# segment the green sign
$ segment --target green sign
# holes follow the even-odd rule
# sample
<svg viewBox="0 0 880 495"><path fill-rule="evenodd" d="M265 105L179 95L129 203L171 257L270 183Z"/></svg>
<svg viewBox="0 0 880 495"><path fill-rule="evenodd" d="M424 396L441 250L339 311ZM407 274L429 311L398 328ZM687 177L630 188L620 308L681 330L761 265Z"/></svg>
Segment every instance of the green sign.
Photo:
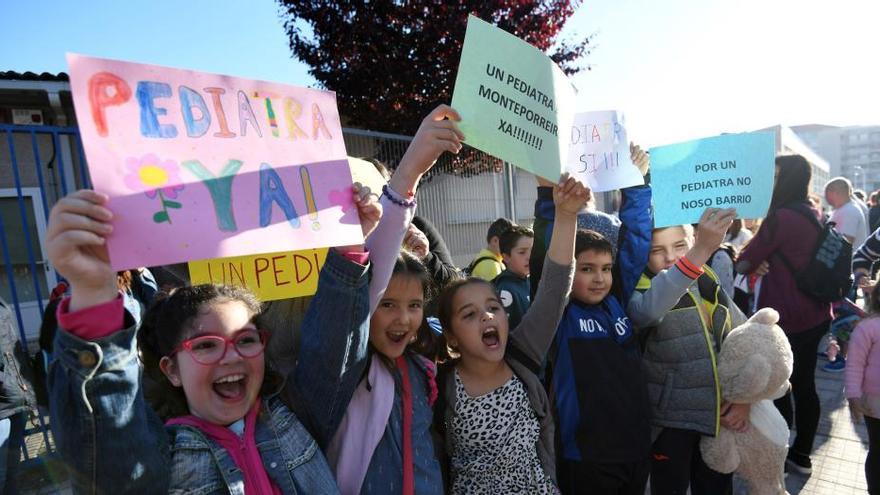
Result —
<svg viewBox="0 0 880 495"><path fill-rule="evenodd" d="M459 127L465 135L467 144L545 178L556 181L565 169L565 163L568 157L568 137L574 113L575 89L560 68L540 50L514 36L471 15L468 21L465 39L451 106L463 117Z"/></svg>

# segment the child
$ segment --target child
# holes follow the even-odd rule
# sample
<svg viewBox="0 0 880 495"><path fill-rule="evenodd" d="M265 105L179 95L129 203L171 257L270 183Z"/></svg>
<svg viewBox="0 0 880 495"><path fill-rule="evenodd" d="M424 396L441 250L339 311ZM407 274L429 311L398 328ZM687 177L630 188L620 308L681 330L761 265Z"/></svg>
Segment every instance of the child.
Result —
<svg viewBox="0 0 880 495"><path fill-rule="evenodd" d="M719 246L735 216L735 210L708 208L699 221L699 236L694 243L690 225L653 229L647 268L627 306L627 312L640 333L644 344L643 367L648 384L654 441L652 449L651 488L653 494L686 493L689 485L694 495L728 493L731 489L732 476L714 472L704 464L699 450L700 436L717 434L721 426L741 430L748 427L748 406L721 403L715 357L724 337L731 329L744 322L745 318L719 286L717 277L705 264Z"/></svg>
<svg viewBox="0 0 880 495"><path fill-rule="evenodd" d="M849 357L845 372L845 390L852 418L857 422L861 422L863 417L866 425L869 439L869 449L865 464L868 492L872 495L880 494L880 317L880 284L874 286L869 299L870 317L860 322L852 334L849 346Z"/></svg>
<svg viewBox="0 0 880 495"><path fill-rule="evenodd" d="M397 256L416 206L413 195L420 178L444 151L459 152L463 136L454 122L461 119L451 107L441 105L426 117L383 194L383 219L367 243L374 271L370 286L371 319L369 328L333 326L333 332L315 327L304 328L296 379L301 396L311 399L301 402L307 411L311 431L326 454L342 494L443 494L443 482L431 435L432 407L436 392L434 364L413 350L427 340L423 308L430 279L424 266L410 256ZM333 306L332 300L316 304ZM398 191L410 191L406 197Z"/></svg>
<svg viewBox="0 0 880 495"><path fill-rule="evenodd" d="M543 386L537 376L551 343L571 287L577 212L586 204L587 188L569 177L560 182L555 191L556 220L544 270L544 279L534 303L519 325L508 336L508 320L497 294L491 284L475 278L454 282L444 290L439 299L439 316L448 347L460 357L447 363L439 380L441 402L435 409L435 424L444 436L449 459L450 489L452 493L557 493L552 409Z"/></svg>
<svg viewBox="0 0 880 495"><path fill-rule="evenodd" d="M514 226L502 234L499 245L506 269L492 281L496 288L507 315L510 326L515 328L519 323L523 315L528 309L530 304L529 267L529 260L534 240L534 234L532 230L522 226Z"/></svg>
<svg viewBox="0 0 880 495"><path fill-rule="evenodd" d="M500 249L500 238L503 233L514 226L513 222L505 218L497 218L490 226L487 232L487 244L485 248L478 253L476 257L465 270L466 275L480 278L488 281L492 281L505 269Z"/></svg>
<svg viewBox="0 0 880 495"><path fill-rule="evenodd" d="M260 304L246 289L209 285L181 288L151 307L140 330L124 306L108 259L105 236L112 232L112 213L104 207L107 196L83 189L63 199L52 209L48 231L48 254L53 265L71 284L71 296L61 303L49 381L52 424L59 452L74 474L75 491L103 493L182 493L205 492L281 494L338 492L331 471L312 438L285 403L278 398L278 388L263 353L267 336L258 326ZM303 326L320 326L326 331L367 325L367 267L346 259L334 249L325 261L313 307ZM144 400L136 342L140 344L146 368L159 367L171 394L182 394L186 410L163 426ZM382 211L365 196L357 195L357 204L365 236L375 225ZM363 258L363 246L346 248L344 257Z"/></svg>
<svg viewBox="0 0 880 495"><path fill-rule="evenodd" d="M594 493L643 495L650 470L650 408L637 339L625 311L626 305L645 267L650 247L651 225L651 190L646 185L622 189L620 244L615 262L611 242L593 230L578 230L575 247L575 272L570 300L557 330L554 349L551 354L552 372L551 387L559 429L559 480L562 493L580 493L587 487ZM633 150L633 160L644 176L648 173L648 156L636 146ZM553 227L555 219L551 214L541 223ZM549 210L543 205L535 211Z"/></svg>

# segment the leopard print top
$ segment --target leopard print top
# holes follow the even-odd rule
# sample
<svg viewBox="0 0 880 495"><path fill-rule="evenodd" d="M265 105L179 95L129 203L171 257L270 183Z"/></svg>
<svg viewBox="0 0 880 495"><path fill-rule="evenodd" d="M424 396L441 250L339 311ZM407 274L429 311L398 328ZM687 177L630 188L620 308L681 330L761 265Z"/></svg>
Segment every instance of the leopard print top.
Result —
<svg viewBox="0 0 880 495"><path fill-rule="evenodd" d="M510 493L555 494L560 493L551 479L544 472L538 456L537 448L540 432L540 426L522 383L515 375L506 383L494 391L478 397L472 397L468 395L456 370L455 379L457 400L452 424L454 443L451 460L452 480L452 492L456 494L506 494Z"/></svg>

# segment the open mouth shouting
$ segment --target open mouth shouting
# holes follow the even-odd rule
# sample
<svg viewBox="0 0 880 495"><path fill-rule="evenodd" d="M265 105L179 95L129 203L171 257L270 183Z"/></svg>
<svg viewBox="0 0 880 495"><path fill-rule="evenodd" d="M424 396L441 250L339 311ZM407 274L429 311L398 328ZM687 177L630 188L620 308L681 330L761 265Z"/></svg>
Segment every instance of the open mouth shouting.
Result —
<svg viewBox="0 0 880 495"><path fill-rule="evenodd" d="M242 400L246 396L247 384L247 377L245 374L237 373L227 375L218 379L213 382L212 387L215 393L222 399L226 401L235 402Z"/></svg>
<svg viewBox="0 0 880 495"><path fill-rule="evenodd" d="M386 335L389 340L395 344L399 344L402 342L406 342L409 332L407 331L385 331Z"/></svg>
<svg viewBox="0 0 880 495"><path fill-rule="evenodd" d="M500 349L501 345L501 341L499 333L495 326L491 326L484 329L481 336L482 343L487 346L491 350L496 350Z"/></svg>

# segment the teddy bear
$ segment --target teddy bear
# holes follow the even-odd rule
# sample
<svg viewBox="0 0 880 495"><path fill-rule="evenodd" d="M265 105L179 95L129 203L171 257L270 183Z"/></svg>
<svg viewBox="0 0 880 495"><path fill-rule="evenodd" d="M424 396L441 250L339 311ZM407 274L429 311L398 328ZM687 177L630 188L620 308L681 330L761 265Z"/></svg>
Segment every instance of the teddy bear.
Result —
<svg viewBox="0 0 880 495"><path fill-rule="evenodd" d="M740 433L722 427L717 437L703 437L700 447L704 461L713 470L724 473L736 472L748 485L750 495L773 495L786 494L784 482L784 469L789 433L787 423L771 401L786 395L790 385L789 381L793 368L793 355L788 339L777 324L780 315L772 308L764 308L753 315L748 321L732 330L724 341L717 357L717 369L723 401L740 404L751 404L748 430Z"/></svg>

